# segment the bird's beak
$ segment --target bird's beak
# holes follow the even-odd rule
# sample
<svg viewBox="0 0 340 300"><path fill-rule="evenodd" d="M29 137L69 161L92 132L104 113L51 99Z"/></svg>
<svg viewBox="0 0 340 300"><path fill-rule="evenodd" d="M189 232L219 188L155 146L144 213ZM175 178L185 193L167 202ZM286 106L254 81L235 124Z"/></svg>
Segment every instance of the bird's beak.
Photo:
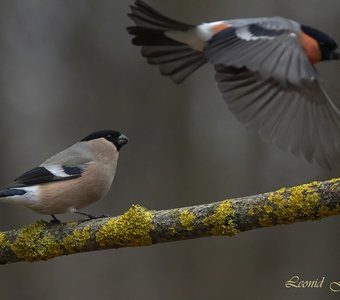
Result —
<svg viewBox="0 0 340 300"><path fill-rule="evenodd" d="M123 146L128 143L129 140L128 139L125 135L121 134L118 138L118 147L119 149Z"/></svg>

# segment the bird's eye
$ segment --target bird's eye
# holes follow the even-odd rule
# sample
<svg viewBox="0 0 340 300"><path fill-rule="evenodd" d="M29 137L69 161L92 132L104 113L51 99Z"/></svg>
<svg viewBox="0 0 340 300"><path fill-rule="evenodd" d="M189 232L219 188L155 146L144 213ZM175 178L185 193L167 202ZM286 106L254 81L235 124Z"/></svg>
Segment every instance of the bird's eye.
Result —
<svg viewBox="0 0 340 300"><path fill-rule="evenodd" d="M105 135L107 136L105 137L108 141L112 141L113 139L112 135L111 134L107 134L109 135Z"/></svg>

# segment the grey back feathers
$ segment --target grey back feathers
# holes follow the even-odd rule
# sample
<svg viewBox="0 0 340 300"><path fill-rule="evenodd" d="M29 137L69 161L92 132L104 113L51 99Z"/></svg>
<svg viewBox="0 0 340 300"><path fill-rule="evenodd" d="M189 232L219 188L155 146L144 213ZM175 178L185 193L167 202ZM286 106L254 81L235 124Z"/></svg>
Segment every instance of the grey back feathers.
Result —
<svg viewBox="0 0 340 300"><path fill-rule="evenodd" d="M62 165L67 167L80 166L84 165L92 161L93 157L92 153L91 153L89 148L81 142L77 142L68 148L54 155L45 161L44 161L40 166L46 167L44 166Z"/></svg>
<svg viewBox="0 0 340 300"><path fill-rule="evenodd" d="M271 77L282 83L283 85L289 82L299 86L302 79L312 80L318 77L317 72L308 60L302 49L298 35L299 31L289 22L284 22L285 26L274 26L278 21L276 17L274 23L271 17L267 19L268 24L264 21L258 24L248 25L225 29L215 35L209 42L204 51L207 58L214 65L221 64L240 68L245 67L251 71L257 71L267 78Z"/></svg>

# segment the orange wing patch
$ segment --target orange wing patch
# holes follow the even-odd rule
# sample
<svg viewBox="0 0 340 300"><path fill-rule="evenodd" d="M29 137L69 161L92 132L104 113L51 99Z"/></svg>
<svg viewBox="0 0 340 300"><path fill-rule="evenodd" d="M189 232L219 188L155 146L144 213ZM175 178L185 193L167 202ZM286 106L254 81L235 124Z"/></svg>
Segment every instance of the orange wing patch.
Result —
<svg viewBox="0 0 340 300"><path fill-rule="evenodd" d="M217 24L213 26L211 27L213 28L211 28L213 32L217 33L225 29L232 27L232 25L224 22L222 22Z"/></svg>
<svg viewBox="0 0 340 300"><path fill-rule="evenodd" d="M308 35L302 32L301 31L300 37L300 41L301 39L302 46L307 57L311 63L311 64L315 64L321 61L321 52L318 44L316 40Z"/></svg>

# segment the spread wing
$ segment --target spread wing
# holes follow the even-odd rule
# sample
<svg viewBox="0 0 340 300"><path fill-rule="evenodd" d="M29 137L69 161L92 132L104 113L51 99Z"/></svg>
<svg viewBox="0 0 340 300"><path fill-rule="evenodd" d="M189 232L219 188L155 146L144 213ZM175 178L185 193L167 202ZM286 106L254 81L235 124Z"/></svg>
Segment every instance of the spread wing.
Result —
<svg viewBox="0 0 340 300"><path fill-rule="evenodd" d="M299 24L293 21L278 17L259 19L258 23L242 24L234 23L232 27L223 30L218 33L209 40L207 45L204 49L204 53L207 59L215 65L218 64L240 68L245 67L249 70L254 71L258 71L263 77L267 78L271 77L284 84L291 84L300 85L302 79L311 81L318 77L317 72L310 62L305 54L301 44L300 37L301 30Z"/></svg>
<svg viewBox="0 0 340 300"><path fill-rule="evenodd" d="M257 130L263 138L269 140L281 148L288 150L297 155L302 155L309 161L315 160L320 165L329 168L336 163L340 163L340 113L320 85L318 80L302 80L301 86L297 87L289 83L284 87L272 78L265 78L258 72L254 72L243 68L227 67L219 65L216 69L216 78L220 90L229 108L241 122Z"/></svg>

